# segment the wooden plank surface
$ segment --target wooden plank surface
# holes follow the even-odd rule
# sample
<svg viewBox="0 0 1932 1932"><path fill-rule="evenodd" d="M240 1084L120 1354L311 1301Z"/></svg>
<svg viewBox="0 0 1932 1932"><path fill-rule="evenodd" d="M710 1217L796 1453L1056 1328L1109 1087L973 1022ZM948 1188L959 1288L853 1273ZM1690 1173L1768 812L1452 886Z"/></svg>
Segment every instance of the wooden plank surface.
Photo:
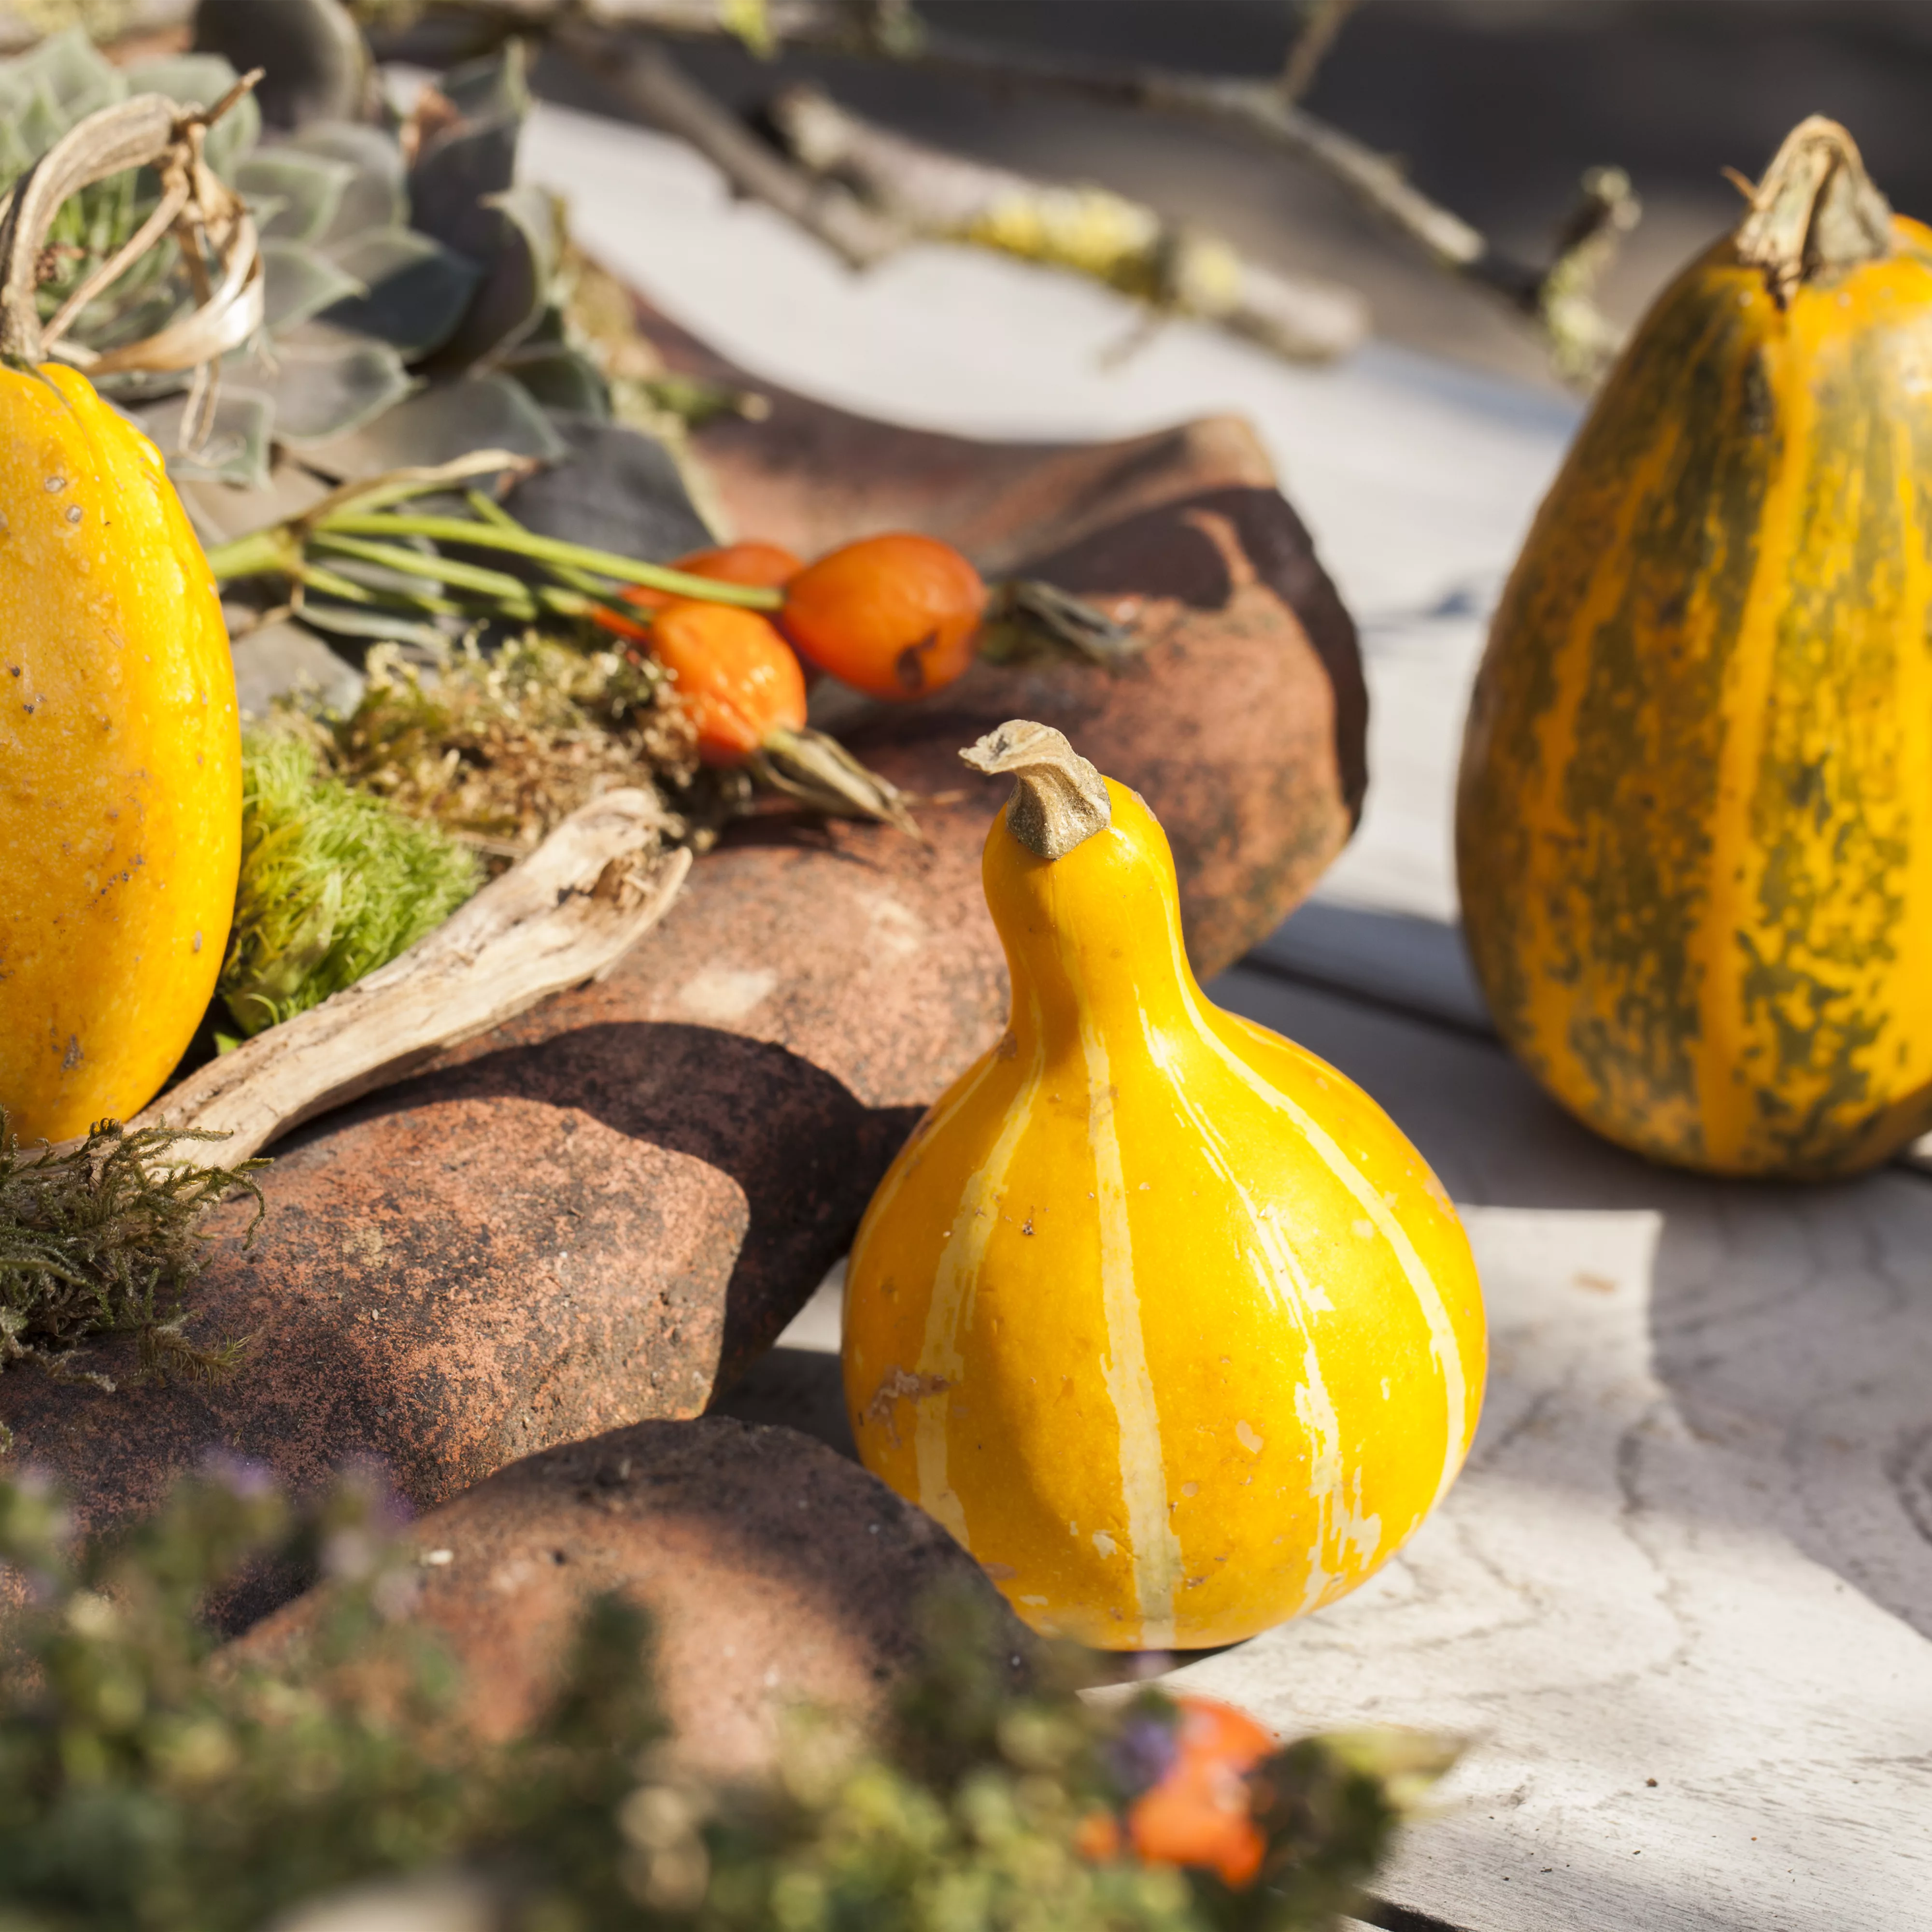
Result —
<svg viewBox="0 0 1932 1932"><path fill-rule="evenodd" d="M1202 328L1172 326L1120 374L1102 364L1133 318L1117 299L1044 272L956 250L920 249L856 281L763 209L732 206L702 163L647 135L544 110L531 130L530 171L568 192L578 230L672 312L752 367L853 406L963 433L1108 435L1229 406L1256 422L1361 623L1372 695L1372 794L1362 830L1310 909L1214 990L1218 998L1292 1034L1360 1080L1414 1138L1466 1211L1489 1295L1496 1352L1490 1396L1471 1468L1406 1553L1347 1602L1180 1673L1287 1729L1384 1720L1442 1727L1469 1740L1444 1815L1412 1832L1370 1917L1395 1932L1923 1932L1932 1925L1932 1183L1899 1169L1828 1189L1720 1186L1650 1168L1592 1139L1556 1110L1490 1040L1456 939L1448 811L1456 743L1487 609L1574 418L1565 406L1381 350L1332 373L1294 370ZM842 1441L833 1297L811 1308L730 1405Z"/></svg>

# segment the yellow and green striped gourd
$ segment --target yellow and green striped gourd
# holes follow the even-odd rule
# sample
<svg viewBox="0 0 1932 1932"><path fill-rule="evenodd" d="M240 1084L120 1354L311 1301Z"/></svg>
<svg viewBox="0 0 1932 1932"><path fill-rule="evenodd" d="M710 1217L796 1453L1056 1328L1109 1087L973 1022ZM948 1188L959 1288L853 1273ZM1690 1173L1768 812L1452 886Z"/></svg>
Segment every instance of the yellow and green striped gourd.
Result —
<svg viewBox="0 0 1932 1932"><path fill-rule="evenodd" d="M1891 214L1842 128L1816 118L1794 130L1758 187L1740 228L1693 263L1655 303L1598 398L1540 512L1499 606L1467 724L1456 830L1462 912L1474 963L1502 1034L1552 1095L1600 1133L1652 1157L1722 1174L1804 1177L1847 1172L1879 1161L1932 1123L1932 231Z"/></svg>

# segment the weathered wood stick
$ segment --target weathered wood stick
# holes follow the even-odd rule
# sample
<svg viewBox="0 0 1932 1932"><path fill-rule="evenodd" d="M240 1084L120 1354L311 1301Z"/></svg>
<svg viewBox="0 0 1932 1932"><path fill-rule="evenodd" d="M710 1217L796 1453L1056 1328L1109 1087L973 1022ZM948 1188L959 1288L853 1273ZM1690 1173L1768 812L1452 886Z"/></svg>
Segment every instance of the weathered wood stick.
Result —
<svg viewBox="0 0 1932 1932"><path fill-rule="evenodd" d="M783 90L767 106L770 122L796 161L826 184L856 189L865 206L898 226L903 238L920 236L969 243L1083 274L1149 303L1154 310L1196 315L1225 326L1292 360L1324 360L1351 352L1367 332L1366 305L1355 292L1335 284L1293 276L1242 256L1225 239L1168 221L1150 207L1093 185L1048 182L948 152L864 120L815 87L800 83Z"/></svg>
<svg viewBox="0 0 1932 1932"><path fill-rule="evenodd" d="M383 968L204 1066L150 1106L130 1125L220 1131L229 1136L218 1152L224 1166L236 1166L304 1120L409 1075L446 1048L500 1024L552 994L601 977L670 908L690 866L688 850L660 848L665 815L652 793L631 788L609 791L570 814L533 853L480 892L440 927Z"/></svg>

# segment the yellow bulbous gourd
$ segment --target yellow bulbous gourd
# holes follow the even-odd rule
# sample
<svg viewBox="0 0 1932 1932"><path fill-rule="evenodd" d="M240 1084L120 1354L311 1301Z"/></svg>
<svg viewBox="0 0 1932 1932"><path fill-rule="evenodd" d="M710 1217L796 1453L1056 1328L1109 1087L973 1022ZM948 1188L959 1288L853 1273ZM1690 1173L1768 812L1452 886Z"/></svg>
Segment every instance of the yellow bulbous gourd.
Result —
<svg viewBox="0 0 1932 1932"><path fill-rule="evenodd" d="M22 1138L68 1137L104 1117L127 1118L153 1097L188 1044L214 988L232 920L242 840L240 736L232 660L214 583L157 450L70 368L0 368L0 1102Z"/></svg>
<svg viewBox="0 0 1932 1932"><path fill-rule="evenodd" d="M1229 1642L1336 1599L1364 1581L1410 1536L1456 1477L1476 1427L1486 1359L1484 1308L1468 1243L1450 1202L1419 1154L1372 1100L1316 1055L1207 1001L1186 962L1168 842L1139 797L1075 758L1057 733L1015 723L977 747L980 769L1016 770L1020 782L985 845L984 890L1010 962L1013 997L1009 1031L928 1112L883 1180L860 1228L848 1273L843 1370L848 1413L865 1465L948 1527L1034 1626L1105 1648L1197 1647Z"/></svg>

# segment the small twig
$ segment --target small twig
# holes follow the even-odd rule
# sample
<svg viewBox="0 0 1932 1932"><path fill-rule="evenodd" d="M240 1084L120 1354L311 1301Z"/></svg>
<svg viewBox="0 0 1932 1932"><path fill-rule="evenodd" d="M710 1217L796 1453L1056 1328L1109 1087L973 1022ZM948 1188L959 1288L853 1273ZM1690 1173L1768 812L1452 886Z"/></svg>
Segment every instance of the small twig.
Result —
<svg viewBox="0 0 1932 1932"><path fill-rule="evenodd" d="M1302 24L1289 49L1277 86L1285 100L1298 102L1306 94L1325 57L1343 26L1359 4L1359 0L1308 0Z"/></svg>
<svg viewBox="0 0 1932 1932"><path fill-rule="evenodd" d="M1584 175L1580 199L1559 232L1556 254L1535 292L1538 317L1550 344L1552 364L1561 379L1580 387L1593 387L1620 347L1623 333L1596 305L1594 290L1621 238L1640 218L1641 206L1626 173L1618 168L1597 168Z"/></svg>
<svg viewBox="0 0 1932 1932"><path fill-rule="evenodd" d="M713 163L737 192L768 204L826 244L854 269L867 268L896 248L904 238L848 193L790 165L696 83L666 53L572 22L555 36L559 46L656 125L682 138Z"/></svg>
<svg viewBox="0 0 1932 1932"><path fill-rule="evenodd" d="M1169 224L1152 209L1099 188L1039 183L1015 172L944 152L864 121L812 87L794 87L778 96L768 112L775 130L794 156L813 172L848 182L908 234L968 242L1084 274L1147 303L1154 314L1189 314L1220 323L1294 360L1326 360L1354 348L1366 331L1366 312L1359 297L1338 286L1306 281L1244 260L1221 238Z"/></svg>

